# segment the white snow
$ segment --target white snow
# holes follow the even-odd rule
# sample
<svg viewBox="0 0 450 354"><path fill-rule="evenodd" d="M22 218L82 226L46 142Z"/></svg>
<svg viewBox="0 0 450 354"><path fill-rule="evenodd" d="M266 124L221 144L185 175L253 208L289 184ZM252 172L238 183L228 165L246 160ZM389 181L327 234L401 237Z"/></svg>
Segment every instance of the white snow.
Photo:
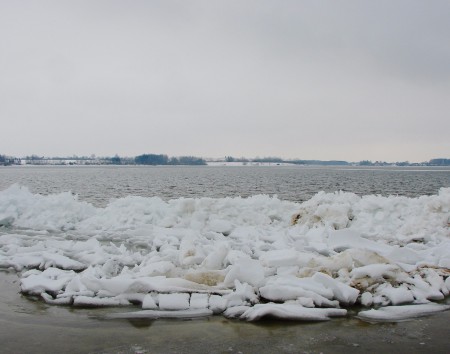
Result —
<svg viewBox="0 0 450 354"><path fill-rule="evenodd" d="M360 312L361 317L387 312L392 317L398 306L412 316L421 315L420 309L444 309L444 307L422 307L432 301L444 299L450 293L450 188L442 188L437 195L409 198L405 197L359 196L348 192L319 193L305 203L294 203L263 195L246 198L183 198L165 201L159 198L128 197L115 200L102 209L79 200L69 192L45 196L33 194L25 187L14 185L0 192L0 268L11 268L20 273L22 293L41 296L46 303L79 306L119 306L136 304L146 311L135 313L149 318L217 314L251 320L267 316L291 319L321 320L345 312L339 308L357 303L366 306L389 306L378 310Z"/></svg>

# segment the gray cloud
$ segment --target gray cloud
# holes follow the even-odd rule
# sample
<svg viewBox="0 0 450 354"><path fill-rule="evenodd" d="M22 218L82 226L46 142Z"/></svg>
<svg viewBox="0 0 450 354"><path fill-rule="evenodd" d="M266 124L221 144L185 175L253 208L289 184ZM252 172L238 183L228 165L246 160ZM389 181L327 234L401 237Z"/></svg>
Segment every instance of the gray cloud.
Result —
<svg viewBox="0 0 450 354"><path fill-rule="evenodd" d="M449 150L450 72L449 22L450 4L446 1L421 2L417 1L143 1L0 1L0 119L11 132L0 141L0 152L15 155L111 154L134 155L146 152L166 153L170 155L191 154L216 157L225 155L248 156L278 155L286 158L420 160L447 155Z"/></svg>

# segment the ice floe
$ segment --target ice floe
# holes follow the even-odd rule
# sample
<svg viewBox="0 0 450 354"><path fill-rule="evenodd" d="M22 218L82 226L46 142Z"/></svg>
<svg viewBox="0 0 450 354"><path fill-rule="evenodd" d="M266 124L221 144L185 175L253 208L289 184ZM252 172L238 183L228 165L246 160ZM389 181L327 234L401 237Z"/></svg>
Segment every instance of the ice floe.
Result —
<svg viewBox="0 0 450 354"><path fill-rule="evenodd" d="M0 192L0 268L11 268L20 273L22 293L40 296L48 304L78 306L138 306L142 311L128 312L122 316L157 318L165 317L184 318L222 313L226 317L255 320L265 317L299 320L325 320L335 316L345 316L348 312L342 308L356 304L380 309L359 312L359 318L374 320L401 318L402 313L411 317L447 308L429 302L444 299L450 292L450 188L443 188L437 195L414 198L394 196L386 197L371 195L362 197L347 192L319 193L305 203L294 203L263 195L246 198L208 198L163 200L159 198L128 197L112 201L103 209L79 200L69 192L46 196L33 194L25 187L15 185Z"/></svg>
<svg viewBox="0 0 450 354"><path fill-rule="evenodd" d="M247 309L240 317L240 319L244 319L250 321L254 321L266 317L292 320L313 321L319 321L328 320L332 317L339 317L347 315L347 310L343 309L307 308L297 304L280 304L268 303L266 304L258 304Z"/></svg>
<svg viewBox="0 0 450 354"><path fill-rule="evenodd" d="M433 303L428 304L411 305L395 306L389 306L383 307L379 309L373 309L359 312L358 317L365 320L370 321L379 322L377 321L389 322L393 322L411 319L413 318L425 316L433 314L433 313L445 311L450 309L450 305L444 305Z"/></svg>

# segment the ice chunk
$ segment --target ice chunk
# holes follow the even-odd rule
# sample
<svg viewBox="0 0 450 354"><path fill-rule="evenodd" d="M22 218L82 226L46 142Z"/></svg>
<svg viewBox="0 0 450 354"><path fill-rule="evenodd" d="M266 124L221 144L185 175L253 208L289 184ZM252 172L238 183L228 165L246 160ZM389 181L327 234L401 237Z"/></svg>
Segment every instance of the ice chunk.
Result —
<svg viewBox="0 0 450 354"><path fill-rule="evenodd" d="M448 278L445 280L445 285L450 292L450 277L446 277Z"/></svg>
<svg viewBox="0 0 450 354"><path fill-rule="evenodd" d="M310 278L300 279L295 279L294 277L290 279L286 277L287 278L276 278L269 282L264 286L259 289L261 296L265 299L272 301L278 301L276 302L303 299L300 301L305 302L305 299L311 299L307 302L313 301L317 306L330 307L336 307L340 304L336 301L332 301L333 293L330 289L326 289L323 285L314 281Z"/></svg>
<svg viewBox="0 0 450 354"><path fill-rule="evenodd" d="M227 301L225 297L218 295L211 295L209 299L209 307L213 312L214 314L218 314L224 312L227 307Z"/></svg>
<svg viewBox="0 0 450 354"><path fill-rule="evenodd" d="M328 242L328 246L332 249L339 252L352 248L374 251L374 252L383 253L389 252L392 246L384 245L381 243L375 242L361 237L360 233L354 230L348 229L343 229L341 230L333 230L329 232Z"/></svg>
<svg viewBox="0 0 450 354"><path fill-rule="evenodd" d="M414 265L420 261L421 259L420 255L415 251L407 247L401 247L395 249L388 254L387 254L386 258L394 262L399 262L407 264Z"/></svg>
<svg viewBox="0 0 450 354"><path fill-rule="evenodd" d="M361 304L364 306L368 306L372 305L373 301L373 296L372 294L368 292L364 292L361 296Z"/></svg>
<svg viewBox="0 0 450 354"><path fill-rule="evenodd" d="M228 318L237 318L241 316L246 311L250 308L250 306L242 305L240 306L236 306L227 308L223 313L224 316Z"/></svg>
<svg viewBox="0 0 450 354"><path fill-rule="evenodd" d="M45 263L45 268L52 267L57 267L61 269L72 270L82 270L87 268L87 266L77 261L71 259L63 255L57 254L52 254L48 252L43 252L43 256Z"/></svg>
<svg viewBox="0 0 450 354"><path fill-rule="evenodd" d="M259 286L263 281L265 277L264 269L260 262L256 260L241 258L236 263L232 265L224 280L224 286L230 287L234 284L235 280L239 280L241 282L245 282L254 286Z"/></svg>
<svg viewBox="0 0 450 354"><path fill-rule="evenodd" d="M202 264L202 265L205 269L212 270L218 270L223 269L223 266L224 260L228 253L228 247L224 244L219 244L215 249L215 250L208 255L204 260Z"/></svg>
<svg viewBox="0 0 450 354"><path fill-rule="evenodd" d="M353 263L353 267L355 268L368 265L375 264L385 264L392 263L388 259L380 255L376 252L367 250L355 249L348 249L340 254L348 254L351 256Z"/></svg>
<svg viewBox="0 0 450 354"><path fill-rule="evenodd" d="M227 301L227 306L229 307L245 305L253 304L258 302L258 296L256 295L253 287L246 283L241 283L237 280L235 280L235 290L231 293L224 296Z"/></svg>
<svg viewBox="0 0 450 354"><path fill-rule="evenodd" d="M167 278L163 276L151 277L140 277L136 279L131 278L129 275L121 275L110 279L98 279L94 277L83 277L83 283L87 285L89 289L96 291L103 289L108 291L112 294L117 295L127 292L129 293L136 292L148 293L154 291L159 293L180 292L201 292L216 291L220 293L221 289L215 289L205 285L178 278Z"/></svg>
<svg viewBox="0 0 450 354"><path fill-rule="evenodd" d="M185 279L196 283L201 284L212 286L218 285L220 283L224 281L226 272L225 270L202 270L201 268L199 269L187 271L185 275Z"/></svg>
<svg viewBox="0 0 450 354"><path fill-rule="evenodd" d="M422 279L422 278L419 274L415 274L415 275L407 280L408 283L412 285L411 290L414 296L417 301L426 302L426 300L441 300L445 297L438 287L437 289L430 285L430 283Z"/></svg>
<svg viewBox="0 0 450 354"><path fill-rule="evenodd" d="M429 315L435 313L444 311L450 309L450 305L443 305L432 303L428 304L411 305L395 306L391 306L383 307L377 310L373 309L372 310L362 311L358 313L358 317L364 320L371 321L378 321L393 322L405 320Z"/></svg>
<svg viewBox="0 0 450 354"><path fill-rule="evenodd" d="M430 268L426 268L422 269L422 274L423 272L426 281L430 284L432 289L437 292L439 292L443 295L448 295L447 287L446 287L443 279L434 269Z"/></svg>
<svg viewBox="0 0 450 354"><path fill-rule="evenodd" d="M328 320L332 317L345 316L348 312L344 309L331 309L311 308L307 308L300 305L292 304L279 304L270 303L266 304L258 304L246 310L239 318L250 321L254 321L264 317L271 317L289 320L310 321L321 321Z"/></svg>
<svg viewBox="0 0 450 354"><path fill-rule="evenodd" d="M181 241L179 248L178 259L179 257L179 263L183 265L189 265L200 264L204 260L205 256L204 256L201 248L196 245L196 238L193 236L185 236Z"/></svg>
<svg viewBox="0 0 450 354"><path fill-rule="evenodd" d="M296 250L290 249L285 249L281 250L275 250L266 252L260 256L261 264L267 267L280 267L296 265L298 264L298 254Z"/></svg>
<svg viewBox="0 0 450 354"><path fill-rule="evenodd" d="M190 298L189 294L185 293L174 293L170 294L159 294L159 308L162 310L184 310L189 309L189 298Z"/></svg>
<svg viewBox="0 0 450 354"><path fill-rule="evenodd" d="M49 268L41 273L35 274L31 274L28 276L21 279L21 288L22 292L26 293L39 295L44 292L57 293L61 291L71 280L76 274L72 271L66 271L55 268Z"/></svg>
<svg viewBox="0 0 450 354"><path fill-rule="evenodd" d="M208 302L209 296L208 294L192 293L190 299L190 308L193 309L201 309L208 308Z"/></svg>
<svg viewBox="0 0 450 354"><path fill-rule="evenodd" d="M232 223L226 220L220 219L214 219L209 222L209 226L210 230L227 235L229 235L233 229L233 227Z"/></svg>
<svg viewBox="0 0 450 354"><path fill-rule="evenodd" d="M43 292L42 294L41 292L41 296L47 304L58 305L71 305L72 303L72 297L54 298L50 295L47 293Z"/></svg>
<svg viewBox="0 0 450 354"><path fill-rule="evenodd" d="M152 310L153 310L158 308L157 301L157 295L148 294L146 295L145 295L142 301L142 309L147 310L145 309Z"/></svg>
<svg viewBox="0 0 450 354"><path fill-rule="evenodd" d="M4 260L0 262L2 265L0 266L5 268L12 267L17 271L21 271L25 268L38 268L42 269L45 263L42 255L38 254L33 254L28 253L24 254L19 254L13 255Z"/></svg>
<svg viewBox="0 0 450 354"><path fill-rule="evenodd" d="M359 294L359 290L358 290L340 282L325 274L318 272L311 278L315 281L319 283L332 290L334 298L338 300L339 302L347 305L355 303Z"/></svg>
<svg viewBox="0 0 450 354"><path fill-rule="evenodd" d="M394 287L390 283L386 284L383 284L378 287L377 293L384 296L390 300L392 305L398 305L413 302L415 299L412 292L404 285L398 287Z"/></svg>
<svg viewBox="0 0 450 354"><path fill-rule="evenodd" d="M282 286L286 286L293 287L316 293L328 299L333 299L333 293L332 289L325 287L322 283L318 282L311 277L299 278L295 276L278 276L269 278L266 284L274 287Z"/></svg>
<svg viewBox="0 0 450 354"><path fill-rule="evenodd" d="M450 269L450 256L448 257L443 257L439 260L438 265L439 267L444 268Z"/></svg>
<svg viewBox="0 0 450 354"><path fill-rule="evenodd" d="M350 273L351 277L355 279L366 277L369 277L375 279L381 279L384 277L395 278L400 270L398 266L390 264L374 264L365 266L353 269Z"/></svg>
<svg viewBox="0 0 450 354"><path fill-rule="evenodd" d="M161 261L157 262L153 262L144 266L139 267L139 273L143 276L153 276L168 275L175 267L173 263L168 261Z"/></svg>

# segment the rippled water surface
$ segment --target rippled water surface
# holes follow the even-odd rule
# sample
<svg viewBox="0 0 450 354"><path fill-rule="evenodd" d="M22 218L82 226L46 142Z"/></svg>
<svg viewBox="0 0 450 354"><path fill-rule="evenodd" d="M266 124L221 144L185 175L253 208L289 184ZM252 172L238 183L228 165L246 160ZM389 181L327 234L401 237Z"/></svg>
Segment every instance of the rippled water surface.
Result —
<svg viewBox="0 0 450 354"><path fill-rule="evenodd" d="M381 168L278 166L209 167L205 166L166 166L162 167L146 166L16 166L0 168L0 191L15 183L27 186L35 193L47 194L68 191L78 194L79 198L99 206L105 206L111 199L134 195L148 197L157 196L166 200L181 197L246 197L258 194L278 195L280 199L295 201L307 200L319 191L333 192L340 190L353 192L360 195L374 194L414 196L436 194L441 187L450 187L450 168Z"/></svg>

